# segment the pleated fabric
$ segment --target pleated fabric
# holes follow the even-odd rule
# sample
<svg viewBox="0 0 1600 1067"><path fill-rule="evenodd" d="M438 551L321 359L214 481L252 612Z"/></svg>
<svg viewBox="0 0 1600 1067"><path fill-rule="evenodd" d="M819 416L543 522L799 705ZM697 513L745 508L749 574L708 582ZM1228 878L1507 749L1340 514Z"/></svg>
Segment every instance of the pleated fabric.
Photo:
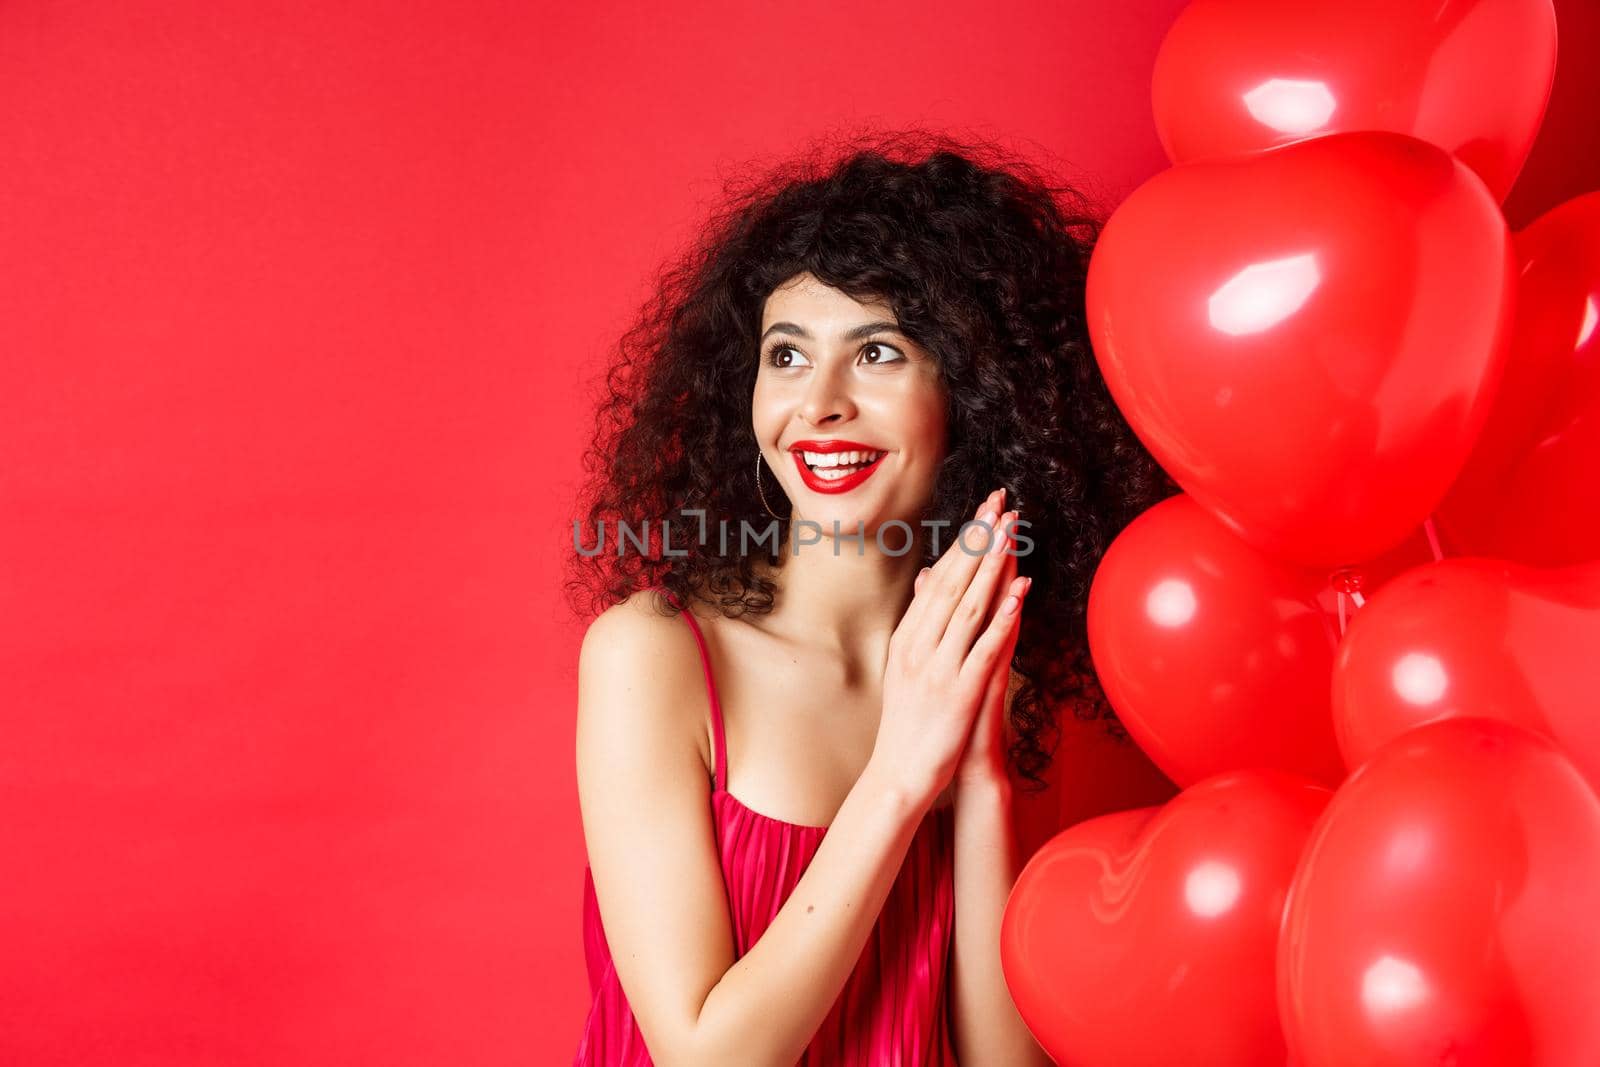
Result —
<svg viewBox="0 0 1600 1067"><path fill-rule="evenodd" d="M953 1067L958 1063L949 1037L947 966L954 919L953 866L953 807L932 808L918 828L879 917L843 990L798 1062L799 1067ZM785 822L754 811L727 792L725 731L704 638L691 614L683 611L700 649L710 700L715 744L711 804L737 956L742 957L757 942L795 888L827 833L827 828ZM603 929L590 868L585 866L583 892L583 936L592 1002L573 1067L651 1067L652 1061L617 977Z"/></svg>

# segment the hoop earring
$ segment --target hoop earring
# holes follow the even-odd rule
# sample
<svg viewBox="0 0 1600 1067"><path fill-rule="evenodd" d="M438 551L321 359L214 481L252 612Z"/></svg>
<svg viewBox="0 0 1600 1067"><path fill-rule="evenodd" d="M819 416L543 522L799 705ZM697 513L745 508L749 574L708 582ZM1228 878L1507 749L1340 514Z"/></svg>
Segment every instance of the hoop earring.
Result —
<svg viewBox="0 0 1600 1067"><path fill-rule="evenodd" d="M763 457L758 445L755 461L755 483L763 506L770 516L780 521L784 518L773 512L764 494L760 472Z"/></svg>

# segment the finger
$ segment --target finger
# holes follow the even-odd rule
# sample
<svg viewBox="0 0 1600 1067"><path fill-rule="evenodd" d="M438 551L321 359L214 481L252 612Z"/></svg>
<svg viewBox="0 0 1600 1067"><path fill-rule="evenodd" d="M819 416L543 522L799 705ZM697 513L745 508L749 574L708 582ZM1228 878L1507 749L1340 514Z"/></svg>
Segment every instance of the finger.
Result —
<svg viewBox="0 0 1600 1067"><path fill-rule="evenodd" d="M1012 657L1006 653L1014 648L1017 628L1012 627L1012 635L1003 643L1002 652L990 673L985 695L985 708L992 709L1002 702L1004 693L1009 683Z"/></svg>
<svg viewBox="0 0 1600 1067"><path fill-rule="evenodd" d="M998 610L1002 599L1009 588L1011 581L1017 576L1018 564L1015 552L1014 536L1015 524L1008 528L1008 536L1013 543L1001 555L1002 565L1001 570L992 588L984 615L985 621Z"/></svg>
<svg viewBox="0 0 1600 1067"><path fill-rule="evenodd" d="M987 741L999 742L1003 737L1003 730L997 720L1003 713L1005 693L1009 685L1012 662L1018 629L1014 627L1011 636L1005 643L985 686L979 713L969 735L968 744L975 737Z"/></svg>
<svg viewBox="0 0 1600 1067"><path fill-rule="evenodd" d="M974 532L975 527L981 524L985 530L992 530L997 524L1004 508L1006 491L1003 487L991 493L975 510L974 515L958 527L955 537L929 569L930 577L945 574L958 564L963 557L981 556L983 547L988 539L982 534ZM958 542L963 542L969 546L970 551L960 552Z"/></svg>
<svg viewBox="0 0 1600 1067"><path fill-rule="evenodd" d="M997 525L989 552L979 558L970 581L948 616L945 629L939 638L939 650L959 659L964 657L990 616L996 590L1000 587L1013 544L1010 534L1016 517L1015 512L1007 511Z"/></svg>
<svg viewBox="0 0 1600 1067"><path fill-rule="evenodd" d="M984 715L992 715L997 706L1003 702L1004 694L1009 684L1011 667L1020 627L1013 627L989 676L984 695Z"/></svg>
<svg viewBox="0 0 1600 1067"><path fill-rule="evenodd" d="M1018 561L1014 551L1009 551L1003 554L1005 565L994 586L990 602L984 617L986 621L998 611L1004 598L1008 593L1012 582L1018 575Z"/></svg>
<svg viewBox="0 0 1600 1067"><path fill-rule="evenodd" d="M941 559L931 568L920 593L915 599L918 612L908 625L907 640L924 654L933 654L974 573L984 557L983 547L992 543L992 534L988 533L997 522L987 514L964 525Z"/></svg>
<svg viewBox="0 0 1600 1067"><path fill-rule="evenodd" d="M1011 668L1020 634L1020 621L1025 611L1027 600L1027 594L1031 587L1031 579L1024 578L1019 584L1021 596L1017 613L1018 625L1012 626L1002 648L991 676L991 681L1002 694L1009 684ZM1001 589L1001 599L1008 595L1011 583Z"/></svg>
<svg viewBox="0 0 1600 1067"><path fill-rule="evenodd" d="M1006 694L1009 689L1016 646L1020 632L1020 625L1012 627L989 675L979 719L983 730L988 732L982 735L999 749L1004 747L1007 731L1006 724L1000 721L1005 717ZM1026 582L1023 586L1023 604L1026 602Z"/></svg>
<svg viewBox="0 0 1600 1067"><path fill-rule="evenodd" d="M927 577L939 569L949 555L948 551L931 566L922 569L922 582L915 584L913 601L902 618L899 629L908 635L916 630L928 604L927 599L919 599L917 595L922 585L926 583ZM998 515L1000 506L996 499L997 495L1003 495L1003 489L993 492L976 510L976 516L994 521L988 517Z"/></svg>
<svg viewBox="0 0 1600 1067"><path fill-rule="evenodd" d="M995 540L995 533L1003 518L997 505L986 505L977 517L961 525L951 544L930 570L926 585L928 601L925 608L920 631L931 645L936 644L948 624L948 619ZM1002 500L1005 493L1002 489L998 494Z"/></svg>
<svg viewBox="0 0 1600 1067"><path fill-rule="evenodd" d="M1002 556L1005 562L993 585L993 589L979 628L986 626L999 611L1004 599L1008 595L1014 581L1017 577L1017 557L1009 551Z"/></svg>
<svg viewBox="0 0 1600 1067"><path fill-rule="evenodd" d="M1022 592L1030 582L1028 578L1020 577L1013 580L998 610L965 659L959 676L961 683L971 691L980 689L994 668L1012 633L1020 625Z"/></svg>
<svg viewBox="0 0 1600 1067"><path fill-rule="evenodd" d="M976 548L963 548L960 543L952 543L926 574L899 626L908 643L932 650L945 626L949 613L970 576L962 576L960 587L944 585L953 569L962 565L963 561L972 560L974 569L981 556L979 550L986 541L972 527L980 522L985 529L997 525L999 505L995 497L1003 497L1003 489L992 494L979 509L977 518L963 525L960 532L968 534L966 543Z"/></svg>

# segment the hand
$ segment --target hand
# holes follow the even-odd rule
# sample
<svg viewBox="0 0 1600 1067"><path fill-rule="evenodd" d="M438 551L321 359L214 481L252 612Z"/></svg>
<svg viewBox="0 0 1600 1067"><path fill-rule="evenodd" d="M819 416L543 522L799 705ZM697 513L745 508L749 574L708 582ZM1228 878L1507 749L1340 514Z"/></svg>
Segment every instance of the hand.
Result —
<svg viewBox="0 0 1600 1067"><path fill-rule="evenodd" d="M1006 735L1007 695L1011 679L1011 667L1020 630L1020 618L1026 595L1032 584L1032 578L1016 579L1016 557L1008 554L1001 587L1007 597L1016 595L1018 619L1014 625L991 674L975 721L954 776L954 785L957 793L975 787L1007 782L1006 755Z"/></svg>
<svg viewBox="0 0 1600 1067"><path fill-rule="evenodd" d="M1011 591L1000 582L1016 565L1007 551L1014 513L999 515L996 494L991 494L976 517L992 529L999 525L991 552L977 555L986 538L962 537L919 579L912 603L891 637L884 673L884 704L871 763L916 801L927 806L951 782L1005 648L1012 646L1020 613L994 609L997 591Z"/></svg>

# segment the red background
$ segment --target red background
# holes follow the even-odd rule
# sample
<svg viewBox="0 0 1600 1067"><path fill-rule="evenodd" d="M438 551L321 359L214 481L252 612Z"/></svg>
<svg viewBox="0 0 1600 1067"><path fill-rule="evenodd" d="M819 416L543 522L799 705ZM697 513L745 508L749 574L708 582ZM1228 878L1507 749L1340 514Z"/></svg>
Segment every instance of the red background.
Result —
<svg viewBox="0 0 1600 1067"><path fill-rule="evenodd" d="M1126 3L511 4L480 0L257 4L10 1L0 9L0 476L0 861L0 1062L24 1064L536 1064L569 1062L588 1002L578 922L583 854L572 761L578 623L557 595L592 378L661 261L690 238L728 175L781 159L820 133L912 124L997 138L1089 186L1110 205L1165 164L1150 119L1148 74L1178 0ZM1551 118L1508 208L1514 225L1600 181L1598 16L1577 0L1559 3L1561 60ZM1064 819L1144 802L1162 783L1091 733L1073 733Z"/></svg>

